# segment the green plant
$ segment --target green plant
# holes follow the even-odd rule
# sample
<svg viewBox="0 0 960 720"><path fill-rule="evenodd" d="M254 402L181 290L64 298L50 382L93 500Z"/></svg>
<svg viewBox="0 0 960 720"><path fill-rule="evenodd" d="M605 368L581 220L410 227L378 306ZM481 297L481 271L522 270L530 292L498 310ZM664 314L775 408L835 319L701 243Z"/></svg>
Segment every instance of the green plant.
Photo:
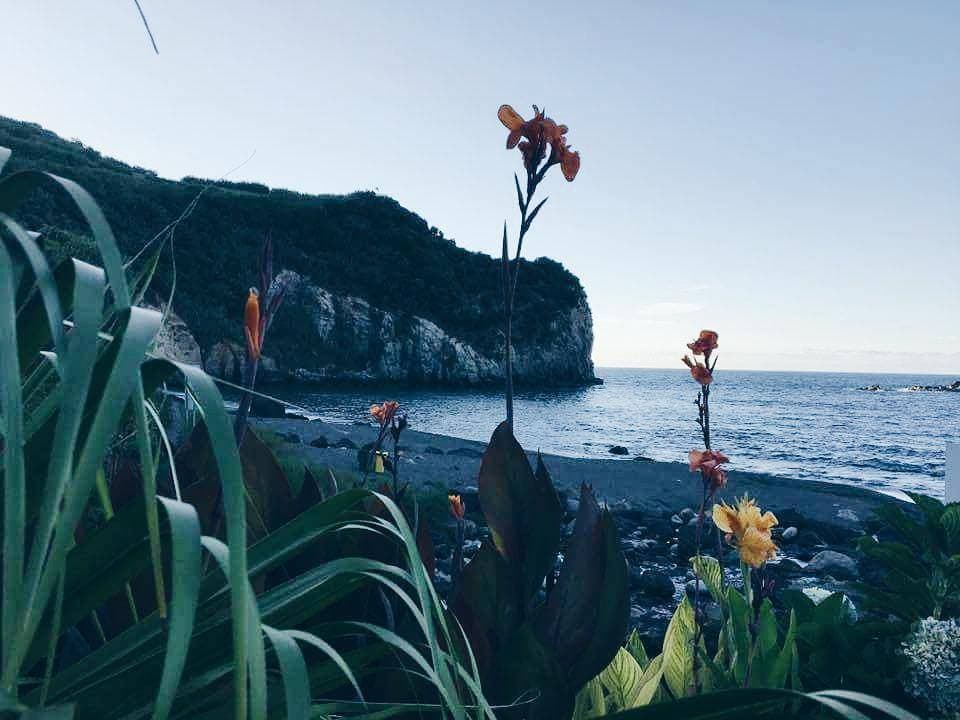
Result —
<svg viewBox="0 0 960 720"><path fill-rule="evenodd" d="M908 699L903 695L900 680L904 667L904 659L899 649L903 628L901 623L871 618L852 619L847 597L841 592L834 593L817 603L800 590L790 589L781 594L782 603L796 615L796 638L799 661L799 677L804 688L814 690L834 688L866 692L903 703Z"/></svg>
<svg viewBox="0 0 960 720"><path fill-rule="evenodd" d="M534 472L525 454L505 421L495 430L482 460L479 478L479 500L492 537L484 540L477 554L464 569L450 602L471 643L488 698L508 703L531 692L526 718L563 718L571 715L577 690L610 663L625 635L628 617L627 570L610 513L599 506L590 488L583 485L573 532L565 548L563 565L555 578L554 567L561 544L562 507L540 456Z"/></svg>
<svg viewBox="0 0 960 720"><path fill-rule="evenodd" d="M945 504L934 498L919 494L910 494L918 512L907 514L898 503L886 503L874 512L895 536L894 540L880 540L872 536L863 537L859 544L861 551L882 566L884 574L880 585L861 584L865 608L910 623L929 617L944 619L960 617L960 503Z"/></svg>
<svg viewBox="0 0 960 720"><path fill-rule="evenodd" d="M57 717L138 718L306 718L322 712L365 713L394 697L410 702L409 708L459 716L489 714L468 655L463 654L416 551L416 540L400 510L390 499L361 490L341 493L313 506L248 548L244 472L220 393L203 371L153 355L150 347L161 321L160 314L137 307L156 260L140 272L125 266L109 226L93 199L74 182L41 172L23 171L0 178L0 430L2 434L3 544L1 712L30 714L29 708L56 708ZM154 446L153 433L166 437L150 397L163 383L179 381L200 412L223 497L226 543L203 535L195 507L158 492L157 457L176 467L167 442ZM51 269L33 236L13 217L19 206L38 188L65 194L86 221L106 270L69 258ZM140 486L138 498L113 511L103 462L120 428L134 428ZM376 536L399 552L400 564L320 552L329 538L334 548L350 532ZM396 609L391 623L362 613L351 600L374 593ZM131 598L132 620L117 622L111 611L111 598ZM403 694L377 681L384 676L404 679ZM385 517L366 510L372 501L385 507ZM317 558L293 574L294 560ZM370 703L350 702L363 688ZM96 628L93 641L82 638L85 628ZM0 170L11 153L0 147ZM105 512L90 511L92 495ZM146 595L130 591L130 586L150 588ZM213 560L204 574L203 553Z"/></svg>
<svg viewBox="0 0 960 720"><path fill-rule="evenodd" d="M838 690L806 693L783 689L753 689L728 690L685 698L673 702L650 705L606 716L611 720L675 720L680 717L686 720L741 720L745 718L781 718L786 717L861 720L888 718L896 720L920 720L916 716L890 703L864 694Z"/></svg>

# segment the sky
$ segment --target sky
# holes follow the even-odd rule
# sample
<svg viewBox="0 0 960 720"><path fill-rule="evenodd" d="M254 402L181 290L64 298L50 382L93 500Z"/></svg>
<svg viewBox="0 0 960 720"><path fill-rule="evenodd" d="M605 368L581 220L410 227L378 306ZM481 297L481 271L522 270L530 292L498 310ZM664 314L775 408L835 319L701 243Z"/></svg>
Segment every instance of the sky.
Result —
<svg viewBox="0 0 960 720"><path fill-rule="evenodd" d="M601 366L674 367L691 339L705 326L720 332L720 362L728 368L960 374L960 2L816 2L457 2L140 0L161 51L155 55L132 0L87 0L82 3L4 1L0 59L0 114L34 122L165 177L218 177L242 164L229 178L320 194L369 189L392 196L467 249L497 253L504 219L512 231L518 226L512 175L520 166L518 153L504 149L506 132L495 116L501 102L528 116L534 103L570 128L567 140L582 154L581 172L571 184L554 171L544 185L550 198L525 242L525 255L556 258L581 279L593 311L596 361Z"/></svg>

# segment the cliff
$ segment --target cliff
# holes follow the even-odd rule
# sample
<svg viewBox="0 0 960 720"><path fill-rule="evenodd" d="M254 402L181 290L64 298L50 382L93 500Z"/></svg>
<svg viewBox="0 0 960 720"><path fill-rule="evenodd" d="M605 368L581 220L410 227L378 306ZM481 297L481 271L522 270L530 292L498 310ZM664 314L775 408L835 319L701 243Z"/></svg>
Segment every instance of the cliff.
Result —
<svg viewBox="0 0 960 720"><path fill-rule="evenodd" d="M243 341L240 318L247 288L255 282L255 260L264 237L270 232L276 249L276 264L290 284L289 295L271 331L266 349L266 379L390 381L435 384L477 384L499 380L502 348L499 262L486 254L464 251L437 229L390 198L364 191L343 195L308 195L252 183L214 182L177 229L153 279L157 303L175 286L174 310L180 318L167 343L195 359L198 352L207 369L228 376ZM0 117L0 145L14 150L4 174L27 168L42 169L78 181L99 201L124 251L129 257L183 212L209 182L189 177L175 182L104 156L79 142L67 141L38 126ZM515 372L519 383L568 385L592 382L592 323L586 296L577 278L553 260L523 261L514 329ZM67 254L96 261L96 253L69 205L54 194L40 193L17 215L26 226L44 233L47 252L54 256Z"/></svg>

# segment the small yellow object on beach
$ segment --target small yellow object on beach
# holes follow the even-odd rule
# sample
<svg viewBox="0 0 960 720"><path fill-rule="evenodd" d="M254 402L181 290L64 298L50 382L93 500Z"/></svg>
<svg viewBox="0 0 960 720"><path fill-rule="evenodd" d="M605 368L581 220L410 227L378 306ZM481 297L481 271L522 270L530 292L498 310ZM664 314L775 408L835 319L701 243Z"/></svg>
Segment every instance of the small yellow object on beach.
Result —
<svg viewBox="0 0 960 720"><path fill-rule="evenodd" d="M374 468L374 472L379 474L384 472L384 464L383 455L379 452L375 453Z"/></svg>

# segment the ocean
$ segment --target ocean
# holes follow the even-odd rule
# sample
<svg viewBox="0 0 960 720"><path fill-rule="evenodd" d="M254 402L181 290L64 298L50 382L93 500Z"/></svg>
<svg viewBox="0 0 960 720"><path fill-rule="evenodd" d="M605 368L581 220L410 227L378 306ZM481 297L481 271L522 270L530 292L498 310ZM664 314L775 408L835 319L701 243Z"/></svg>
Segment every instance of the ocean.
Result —
<svg viewBox="0 0 960 720"><path fill-rule="evenodd" d="M858 485L884 491L917 491L943 498L946 441L960 441L960 392L908 391L908 386L948 384L957 378L948 376L732 371L718 370L711 394L713 446L730 456L730 471L756 471L798 480L811 479ZM611 458L611 445L627 446L628 458L640 455L658 461L685 461L688 450L701 446L694 402L697 388L685 370L599 368L596 373L606 381L602 385L573 389L528 390L519 392L515 402L515 431L524 448L568 456ZM403 389L395 386L324 390L299 386L270 386L263 391L304 408L332 423L366 420L369 404L386 399L400 400L414 429L484 441L503 417L503 394L495 389ZM859 389L874 385L882 386L878 393Z"/></svg>

